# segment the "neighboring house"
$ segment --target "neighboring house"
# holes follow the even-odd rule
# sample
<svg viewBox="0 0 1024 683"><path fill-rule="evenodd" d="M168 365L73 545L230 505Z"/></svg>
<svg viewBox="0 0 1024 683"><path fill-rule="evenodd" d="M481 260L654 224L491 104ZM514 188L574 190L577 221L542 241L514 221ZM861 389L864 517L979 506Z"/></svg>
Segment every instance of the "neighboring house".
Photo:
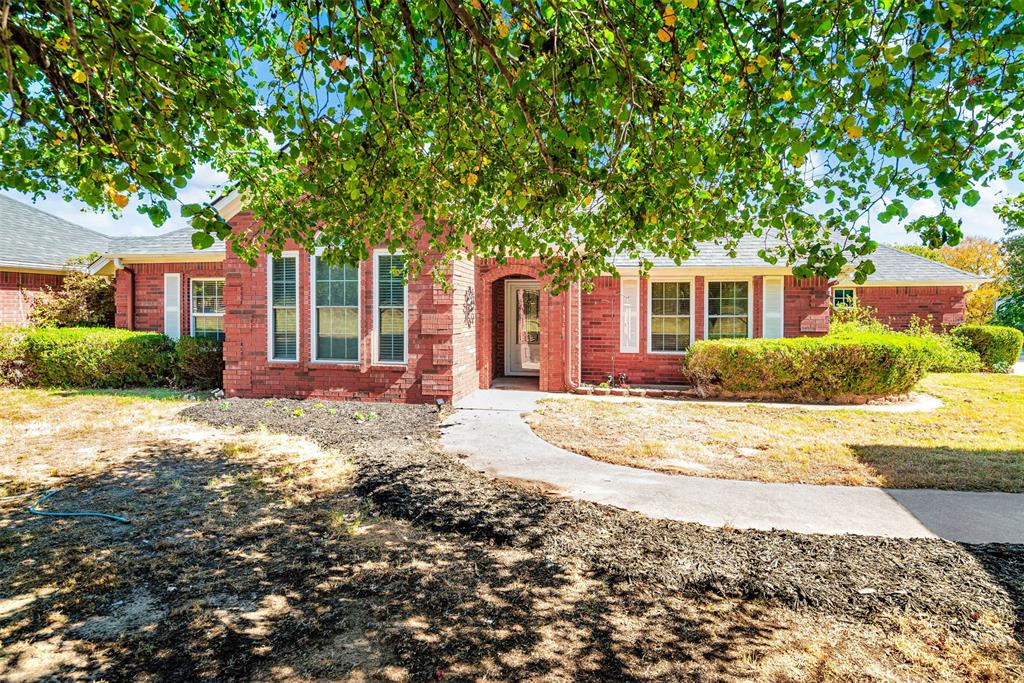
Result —
<svg viewBox="0 0 1024 683"><path fill-rule="evenodd" d="M87 266L68 266L69 260L107 251L110 238L101 234L46 213L32 206L0 194L0 325L26 325L37 294L46 288L59 289L65 276L71 268L83 268Z"/></svg>
<svg viewBox="0 0 1024 683"><path fill-rule="evenodd" d="M251 268L221 243L201 252L191 248L191 230L185 229L152 238L113 239L95 270L116 275L118 326L181 335L206 336L225 339L224 389L228 395L371 399L416 402L451 401L504 376L535 377L540 390L563 391L583 382L602 382L611 374L625 373L631 383L678 383L682 358L691 344L703 338L821 335L828 332L831 306L857 300L876 309L880 319L900 329L914 316L932 319L936 327L963 323L965 292L985 280L977 276L882 245L871 257L877 269L865 285L815 278L797 280L789 268L767 264L756 255L765 238L744 238L734 259L713 243L681 266L657 257L649 278L639 278L638 261L619 257L614 263L620 277L599 276L590 291L577 285L556 296L547 289L538 260L515 260L501 266L491 260L462 258L448 269L449 289L436 285L428 271L403 284L400 256L376 249L369 261L353 266L331 267L293 245L274 260L263 257ZM253 228L256 224L234 193L215 205L236 232Z"/></svg>

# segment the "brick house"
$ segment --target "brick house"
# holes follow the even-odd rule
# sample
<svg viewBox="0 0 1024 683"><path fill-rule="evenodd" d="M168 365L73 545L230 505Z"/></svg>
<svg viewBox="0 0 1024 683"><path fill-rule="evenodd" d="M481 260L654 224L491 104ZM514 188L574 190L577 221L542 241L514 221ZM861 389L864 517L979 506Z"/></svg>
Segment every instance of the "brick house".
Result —
<svg viewBox="0 0 1024 683"><path fill-rule="evenodd" d="M87 267L68 264L69 259L83 258L107 250L111 238L64 220L6 196L0 195L0 325L26 325L38 293L49 288L55 290L62 286L64 278L71 269Z"/></svg>
<svg viewBox="0 0 1024 683"><path fill-rule="evenodd" d="M697 339L732 337L785 337L826 334L832 306L859 299L895 328L905 327L913 316L931 319L937 328L963 323L965 293L983 278L885 246L871 256L877 268L865 286L843 280L795 279L789 268L770 265L756 255L765 238L744 238L734 259L712 243L682 265L652 255L654 268L648 277L639 277L639 261L619 257L613 264L619 276L599 276L590 288L575 285L556 295L549 290L538 260L514 260L504 264L465 257L442 273L450 287L437 286L428 269L406 283L401 273L402 259L378 248L366 262L338 268L290 244L277 258L262 256L252 268L219 243L204 251L192 250L188 228L156 237L115 240L96 269L116 277L117 324L126 328L218 337L225 341L224 389L229 396L386 400L411 402L452 401L507 376L529 378L541 390L562 391L624 373L633 384L679 383L680 361ZM253 227L254 220L233 193L215 205L236 232ZM427 254L428 265L440 262L435 255Z"/></svg>

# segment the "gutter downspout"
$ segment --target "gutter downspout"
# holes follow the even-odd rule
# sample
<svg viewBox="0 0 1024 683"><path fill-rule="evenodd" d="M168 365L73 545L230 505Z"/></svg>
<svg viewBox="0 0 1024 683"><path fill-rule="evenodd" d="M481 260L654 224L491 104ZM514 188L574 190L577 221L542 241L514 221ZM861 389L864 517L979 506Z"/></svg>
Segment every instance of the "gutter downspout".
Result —
<svg viewBox="0 0 1024 683"><path fill-rule="evenodd" d="M125 266L120 258L114 258L113 263L116 270L123 270L129 275L128 294L127 330L135 331L135 272L132 268Z"/></svg>

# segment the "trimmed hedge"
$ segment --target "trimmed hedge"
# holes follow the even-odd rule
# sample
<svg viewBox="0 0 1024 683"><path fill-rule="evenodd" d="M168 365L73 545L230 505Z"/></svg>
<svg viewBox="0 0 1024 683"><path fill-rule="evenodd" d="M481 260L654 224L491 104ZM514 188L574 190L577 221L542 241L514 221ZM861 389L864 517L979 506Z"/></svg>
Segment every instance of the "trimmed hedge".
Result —
<svg viewBox="0 0 1024 683"><path fill-rule="evenodd" d="M222 341L184 337L177 344L163 334L108 328L0 328L0 384L41 387L110 388L149 387L176 385L185 388L213 388L220 387L223 369Z"/></svg>
<svg viewBox="0 0 1024 683"><path fill-rule="evenodd" d="M175 350L176 363L175 382L178 386L202 389L213 389L221 386L224 368L223 351L223 342L214 339L191 337L182 337L177 343Z"/></svg>
<svg viewBox="0 0 1024 683"><path fill-rule="evenodd" d="M1017 361L1024 345L1024 333L1014 328L995 325L965 325L953 329L951 334L965 341L978 353L985 368L990 371L999 372L1007 372Z"/></svg>
<svg viewBox="0 0 1024 683"><path fill-rule="evenodd" d="M172 376L174 360L174 342L163 334L130 331L110 328L39 328L26 331L17 349L23 367L21 383L27 386L97 388L113 388L168 385Z"/></svg>
<svg viewBox="0 0 1024 683"><path fill-rule="evenodd" d="M908 393L925 374L932 358L928 342L912 336L881 333L862 333L838 337L809 337L778 339L745 339L702 341L695 344L686 361L687 374L708 394L727 397L777 400L862 402L870 399Z"/></svg>

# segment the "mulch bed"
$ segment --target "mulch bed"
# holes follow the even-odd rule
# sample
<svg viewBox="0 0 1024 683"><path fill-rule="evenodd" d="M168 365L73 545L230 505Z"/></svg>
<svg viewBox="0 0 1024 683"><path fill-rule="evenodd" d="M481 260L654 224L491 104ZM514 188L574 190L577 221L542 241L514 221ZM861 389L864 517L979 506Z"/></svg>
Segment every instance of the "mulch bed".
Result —
<svg viewBox="0 0 1024 683"><path fill-rule="evenodd" d="M990 618L1004 624L1024 624L1024 546L999 545L967 546L939 540L814 535L783 532L708 528L702 525L656 520L623 510L547 496L533 488L493 479L471 470L439 447L439 416L432 407L412 405L233 399L191 406L181 416L211 424L306 436L326 448L337 448L353 456L357 469L357 492L373 501L380 511L432 529L468 535L474 539L531 551L550 560L579 562L589 574L641 596L658 594L707 595L761 599L788 607L808 608L829 614L865 618L895 610L937 615L954 630L968 633ZM396 441L409 447L395 449Z"/></svg>

